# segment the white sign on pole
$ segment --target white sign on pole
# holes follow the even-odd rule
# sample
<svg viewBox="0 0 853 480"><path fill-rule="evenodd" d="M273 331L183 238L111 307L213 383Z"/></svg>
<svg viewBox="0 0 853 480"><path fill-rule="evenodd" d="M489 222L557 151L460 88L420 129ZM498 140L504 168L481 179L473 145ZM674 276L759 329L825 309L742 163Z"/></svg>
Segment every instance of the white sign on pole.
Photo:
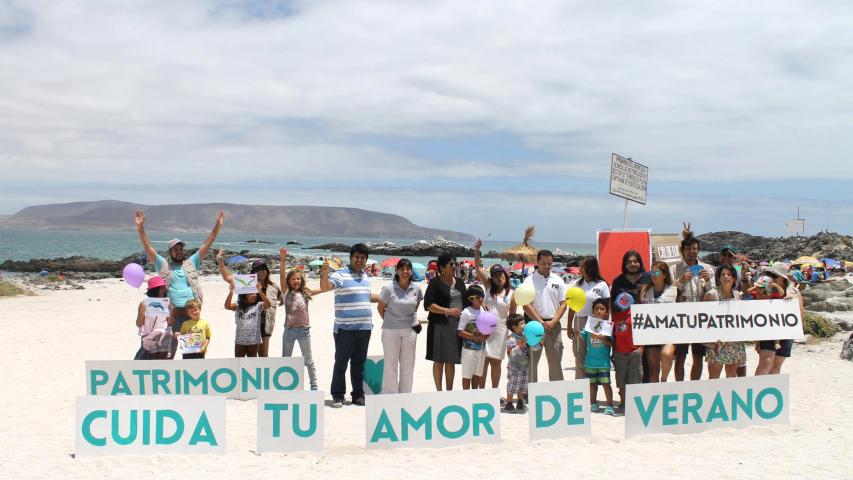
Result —
<svg viewBox="0 0 853 480"><path fill-rule="evenodd" d="M318 451L323 449L324 435L324 393L319 391L294 391L290 392L262 392L258 395L257 406L257 452L286 452L310 450Z"/></svg>
<svg viewBox="0 0 853 480"><path fill-rule="evenodd" d="M76 403L75 440L75 456L86 457L109 455L144 454L225 454L225 429L226 399L222 397L187 396L183 397L120 396L78 396Z"/></svg>
<svg viewBox="0 0 853 480"><path fill-rule="evenodd" d="M712 343L718 340L725 342L785 339L802 339L804 336L798 301L792 300L754 300L752 301L733 301L674 303L637 304L631 306L633 341L635 345L679 344L688 343Z"/></svg>
<svg viewBox="0 0 853 480"><path fill-rule="evenodd" d="M445 447L473 443L495 443L500 441L500 394L498 389L474 390L375 395L366 397L366 443L368 449L414 447Z"/></svg>
<svg viewBox="0 0 853 480"><path fill-rule="evenodd" d="M743 428L756 425L789 424L789 376L781 375L771 375L684 382L671 382L627 385L625 420L625 438L643 434L659 433L682 434L695 433L721 427Z"/></svg>
<svg viewBox="0 0 853 480"><path fill-rule="evenodd" d="M805 230L805 219L791 219L786 222L787 231L790 233L803 234Z"/></svg>
<svg viewBox="0 0 853 480"><path fill-rule="evenodd" d="M613 153L611 157L611 166L610 193L616 196L638 203L645 205L646 203L648 176L648 167L621 156L617 154Z"/></svg>
<svg viewBox="0 0 853 480"><path fill-rule="evenodd" d="M254 399L258 392L266 390L277 391L302 390L304 383L304 366L302 357L258 357L250 358L173 360L128 361L86 361L87 395L206 395L223 396L234 399Z"/></svg>
<svg viewBox="0 0 853 480"><path fill-rule="evenodd" d="M591 432L589 392L589 379L576 380L543 382L536 382L528 384L529 412L529 440L552 439L573 436L589 436Z"/></svg>

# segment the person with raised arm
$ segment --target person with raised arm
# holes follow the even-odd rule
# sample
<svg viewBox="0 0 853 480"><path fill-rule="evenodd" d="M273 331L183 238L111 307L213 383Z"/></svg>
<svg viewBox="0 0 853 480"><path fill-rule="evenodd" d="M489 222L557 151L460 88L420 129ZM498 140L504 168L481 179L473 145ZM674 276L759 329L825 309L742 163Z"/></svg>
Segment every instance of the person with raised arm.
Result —
<svg viewBox="0 0 853 480"><path fill-rule="evenodd" d="M198 276L201 269L201 261L209 252L222 226L224 219L224 213L219 210L215 224L211 232L199 248L197 252L186 259L184 253L185 243L177 238L169 241L168 246L169 260L157 254L144 228L145 216L141 210L137 210L135 216L135 224L143 247L150 261L155 259L155 269L160 277L166 282L168 296L173 309L171 318L173 331L180 331L181 324L189 318L185 306L189 300L196 299L203 302L203 296ZM177 339L173 339L169 358L173 358L177 348Z"/></svg>
<svg viewBox="0 0 853 480"><path fill-rule="evenodd" d="M474 258L476 273L485 291L485 307L497 316L497 322L495 330L489 335L485 343L485 357L484 368L480 388L485 388L486 377L490 375L492 388L498 388L501 375L501 366L507 352L506 341L508 334L507 321L509 314L515 314L517 310L509 277L505 269L499 264L492 265L487 275L481 259L482 240L477 239L474 246Z"/></svg>
<svg viewBox="0 0 853 480"><path fill-rule="evenodd" d="M373 325L371 304L379 301L378 295L372 293L369 279L364 269L369 255L368 247L362 243L357 243L350 248L349 264L330 275L327 268L321 269L320 290L316 293L321 293L334 290L335 316L333 335L335 344L335 355L331 387L332 407L339 408L343 406L346 384L345 374L349 362L352 387L351 396L353 405L365 406L363 383L364 366Z"/></svg>
<svg viewBox="0 0 853 480"><path fill-rule="evenodd" d="M258 352L258 357L268 357L269 345L270 339L275 323L277 307L283 304L282 289L272 281L269 268L264 260L260 259L252 262L250 273L257 275L257 283L262 285L262 288L270 300L270 308L264 311L262 316L260 325L262 342ZM221 248L217 253L216 257L222 278L230 284L233 280L233 277L223 262L223 251Z"/></svg>

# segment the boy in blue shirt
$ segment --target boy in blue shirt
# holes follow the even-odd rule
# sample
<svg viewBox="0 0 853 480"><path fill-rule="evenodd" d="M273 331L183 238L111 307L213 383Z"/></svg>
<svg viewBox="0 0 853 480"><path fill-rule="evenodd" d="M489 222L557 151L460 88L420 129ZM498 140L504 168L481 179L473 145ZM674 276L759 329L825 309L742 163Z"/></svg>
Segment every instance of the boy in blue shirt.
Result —
<svg viewBox="0 0 853 480"><path fill-rule="evenodd" d="M597 397L598 386L602 385L606 396L605 415L615 415L612 402L612 388L610 384L610 372L611 364L610 360L612 343L611 337L593 333L584 330L581 334L586 343L587 351L584 367L590 382L590 399L592 412L599 412ZM592 307L592 315L597 318L607 320L609 316L609 297L594 300Z"/></svg>

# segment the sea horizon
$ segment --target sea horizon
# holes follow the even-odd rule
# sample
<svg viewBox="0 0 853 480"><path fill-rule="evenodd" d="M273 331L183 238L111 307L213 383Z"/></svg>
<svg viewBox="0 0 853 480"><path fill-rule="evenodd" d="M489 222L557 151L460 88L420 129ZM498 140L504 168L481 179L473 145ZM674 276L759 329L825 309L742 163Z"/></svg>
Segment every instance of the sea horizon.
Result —
<svg viewBox="0 0 853 480"><path fill-rule="evenodd" d="M0 227L0 263L7 260L22 261L80 256L109 260L118 260L143 251L136 231L93 231L79 230L25 229ZM422 238L361 237L333 236L305 236L281 234L259 234L251 232L236 232L224 231L219 234L214 244L214 249L222 248L232 251L246 250L257 255L275 255L281 246L286 247L292 256L321 256L329 253L324 250L315 250L308 247L331 243L353 244L360 242L378 243L386 241L401 245L408 245L420 240L431 240ZM148 231L149 236L155 248L161 253L166 251L168 240L178 238L186 242L188 248L197 248L207 236L207 233ZM578 255L595 254L595 243L538 241L534 238L530 243L536 248L554 250L558 249ZM499 252L521 243L521 239L514 240L494 240L483 237L483 254L493 250ZM390 257L386 255L370 255L378 260ZM303 245L287 245L287 241L297 241ZM432 257L406 257L416 261ZM248 240L258 240L271 243L248 243ZM468 246L473 246L472 242L455 242Z"/></svg>

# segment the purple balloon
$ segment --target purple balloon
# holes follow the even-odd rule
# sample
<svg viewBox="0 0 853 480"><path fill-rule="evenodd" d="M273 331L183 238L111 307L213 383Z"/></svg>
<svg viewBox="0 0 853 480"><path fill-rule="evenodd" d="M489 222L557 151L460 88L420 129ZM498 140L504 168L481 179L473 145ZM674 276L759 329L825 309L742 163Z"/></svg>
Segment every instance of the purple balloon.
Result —
<svg viewBox="0 0 853 480"><path fill-rule="evenodd" d="M145 275L142 266L136 263L129 263L124 267L122 276L126 283L134 288L141 286L144 281L144 277Z"/></svg>
<svg viewBox="0 0 853 480"><path fill-rule="evenodd" d="M497 324L497 318L495 314L489 311L481 311L478 315L476 319L476 323L477 329L480 333L484 335L488 335L492 333L495 329Z"/></svg>

